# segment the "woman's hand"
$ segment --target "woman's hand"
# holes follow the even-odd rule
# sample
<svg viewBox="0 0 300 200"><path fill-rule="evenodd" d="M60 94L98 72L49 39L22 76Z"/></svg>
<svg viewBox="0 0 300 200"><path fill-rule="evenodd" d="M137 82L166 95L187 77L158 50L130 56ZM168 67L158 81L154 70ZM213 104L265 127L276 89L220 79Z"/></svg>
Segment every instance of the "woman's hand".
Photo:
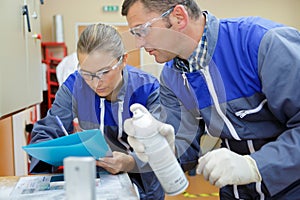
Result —
<svg viewBox="0 0 300 200"><path fill-rule="evenodd" d="M100 158L97 162L96 160L96 165L103 168L112 174L116 174L120 172L128 172L132 170L135 166L135 162L134 158L130 155L125 154L125 153L115 151L113 152L112 153L113 157L108 157Z"/></svg>

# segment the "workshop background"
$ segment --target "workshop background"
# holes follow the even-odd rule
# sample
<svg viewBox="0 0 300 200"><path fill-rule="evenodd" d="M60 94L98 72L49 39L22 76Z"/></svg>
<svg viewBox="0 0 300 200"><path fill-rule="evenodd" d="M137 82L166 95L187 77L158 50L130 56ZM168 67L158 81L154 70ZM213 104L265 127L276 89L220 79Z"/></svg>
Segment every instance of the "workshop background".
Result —
<svg viewBox="0 0 300 200"><path fill-rule="evenodd" d="M28 174L28 157L22 149L30 140L29 133L34 122L43 117L50 107L59 86L55 74L55 68L64 57L75 52L78 36L87 24L99 22L110 24L115 26L126 35L128 31L125 17L121 16L121 10L122 0L90 0L86 1L78 0L30 0L20 1L2 0L0 4L1 24L4 30L1 31L0 88L0 156L1 160L0 169L0 176L22 176ZM218 17L223 18L245 16L260 16L300 29L300 0L196 0L200 6L202 10L208 10ZM167 200L194 199L202 199L211 200L218 199L218 189L212 186L201 177L190 172L186 174L190 183L186 192L175 197L167 197ZM131 47L130 61L133 65L153 74L158 78L162 65L155 63L154 58L149 56L144 50ZM203 151L218 147L218 139L207 139Z"/></svg>

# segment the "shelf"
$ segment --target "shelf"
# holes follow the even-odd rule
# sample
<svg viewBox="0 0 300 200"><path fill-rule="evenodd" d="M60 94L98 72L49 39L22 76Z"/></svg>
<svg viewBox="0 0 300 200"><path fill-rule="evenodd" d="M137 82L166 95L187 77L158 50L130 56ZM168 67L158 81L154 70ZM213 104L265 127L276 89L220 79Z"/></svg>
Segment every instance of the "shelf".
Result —
<svg viewBox="0 0 300 200"><path fill-rule="evenodd" d="M55 95L58 89L59 85L56 75L56 68L57 66L67 54L67 48L65 44L66 43L48 42L42 42L41 47L42 45L42 56L43 54L42 62L46 64L47 66L46 72L47 82L47 90L48 88L47 97L47 109L51 108L53 102L55 98Z"/></svg>
<svg viewBox="0 0 300 200"><path fill-rule="evenodd" d="M55 47L60 46L65 47L65 43L63 42L43 42L41 43L42 47Z"/></svg>
<svg viewBox="0 0 300 200"><path fill-rule="evenodd" d="M54 100L55 96L56 95L51 94L50 97L51 98L53 98Z"/></svg>
<svg viewBox="0 0 300 200"><path fill-rule="evenodd" d="M48 69L47 69L49 73L55 73L56 75L56 69L53 69L49 67Z"/></svg>
<svg viewBox="0 0 300 200"><path fill-rule="evenodd" d="M54 63L59 64L62 60L62 58L48 57L46 61L46 59L44 59L41 61L46 64Z"/></svg>
<svg viewBox="0 0 300 200"><path fill-rule="evenodd" d="M58 86L60 85L56 82L50 81L49 84L51 86Z"/></svg>

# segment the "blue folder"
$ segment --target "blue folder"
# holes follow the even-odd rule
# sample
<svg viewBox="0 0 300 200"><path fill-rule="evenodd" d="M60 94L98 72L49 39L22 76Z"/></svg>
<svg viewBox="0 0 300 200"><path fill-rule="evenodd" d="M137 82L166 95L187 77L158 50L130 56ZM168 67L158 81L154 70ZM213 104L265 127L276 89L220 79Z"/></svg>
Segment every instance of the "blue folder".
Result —
<svg viewBox="0 0 300 200"><path fill-rule="evenodd" d="M96 129L94 130L87 130L82 132L78 132L73 134L42 142L21 147L28 153L28 154L40 160L55 166L63 166L63 159L70 156L91 156L98 160L98 159L103 157L112 155L111 151L104 138L100 130Z"/></svg>

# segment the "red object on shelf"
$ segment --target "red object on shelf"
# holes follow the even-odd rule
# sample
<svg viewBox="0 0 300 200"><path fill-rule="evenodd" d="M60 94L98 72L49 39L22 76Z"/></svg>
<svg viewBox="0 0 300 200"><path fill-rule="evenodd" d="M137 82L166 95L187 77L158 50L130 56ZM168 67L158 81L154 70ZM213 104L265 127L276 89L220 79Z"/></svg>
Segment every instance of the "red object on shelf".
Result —
<svg viewBox="0 0 300 200"><path fill-rule="evenodd" d="M41 40L42 38L41 34L33 34L32 36L33 38Z"/></svg>
<svg viewBox="0 0 300 200"><path fill-rule="evenodd" d="M46 64L47 68L46 72L47 84L48 91L47 94L48 105L48 109L51 108L53 102L55 98L55 94L58 89L59 85L56 76L56 67L67 54L67 48L64 42L42 42L41 45L42 49L42 53L43 59L42 57L42 62Z"/></svg>

